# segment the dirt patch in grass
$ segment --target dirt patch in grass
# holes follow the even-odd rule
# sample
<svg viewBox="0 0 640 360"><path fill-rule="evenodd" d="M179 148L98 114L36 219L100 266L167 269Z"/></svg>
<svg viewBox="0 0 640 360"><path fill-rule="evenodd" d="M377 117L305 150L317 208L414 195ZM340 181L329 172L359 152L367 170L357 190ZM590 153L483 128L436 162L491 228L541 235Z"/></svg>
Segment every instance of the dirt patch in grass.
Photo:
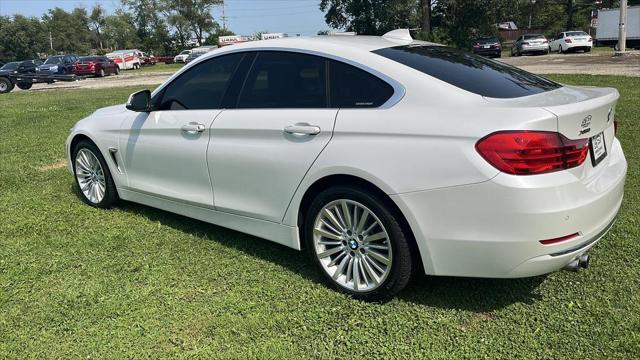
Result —
<svg viewBox="0 0 640 360"><path fill-rule="evenodd" d="M37 170L41 172L46 172L61 169L66 167L68 163L65 159L62 159L50 164L43 165L36 167L36 171Z"/></svg>

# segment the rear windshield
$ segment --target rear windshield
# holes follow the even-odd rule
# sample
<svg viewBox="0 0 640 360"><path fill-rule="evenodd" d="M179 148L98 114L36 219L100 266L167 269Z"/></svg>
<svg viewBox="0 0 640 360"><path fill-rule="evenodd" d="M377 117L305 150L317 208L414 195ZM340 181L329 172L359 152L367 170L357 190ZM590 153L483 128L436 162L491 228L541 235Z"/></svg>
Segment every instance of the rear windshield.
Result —
<svg viewBox="0 0 640 360"><path fill-rule="evenodd" d="M498 39L495 37L482 37L478 39L479 44L480 43L493 43L498 42Z"/></svg>
<svg viewBox="0 0 640 360"><path fill-rule="evenodd" d="M99 57L81 57L79 60L80 63L97 62L103 61L103 58Z"/></svg>
<svg viewBox="0 0 640 360"><path fill-rule="evenodd" d="M536 34L538 35L533 34L535 35L524 35L524 40L533 40L540 39L544 39L546 38L542 35Z"/></svg>
<svg viewBox="0 0 640 360"><path fill-rule="evenodd" d="M483 96L497 98L514 98L541 93L562 87L559 84L509 65L482 57L457 49L441 46L407 45L380 49L373 52L412 68L462 89Z"/></svg>
<svg viewBox="0 0 640 360"><path fill-rule="evenodd" d="M573 32L567 32L566 35L568 37L584 36L588 36L588 34L584 32L580 31L575 31Z"/></svg>

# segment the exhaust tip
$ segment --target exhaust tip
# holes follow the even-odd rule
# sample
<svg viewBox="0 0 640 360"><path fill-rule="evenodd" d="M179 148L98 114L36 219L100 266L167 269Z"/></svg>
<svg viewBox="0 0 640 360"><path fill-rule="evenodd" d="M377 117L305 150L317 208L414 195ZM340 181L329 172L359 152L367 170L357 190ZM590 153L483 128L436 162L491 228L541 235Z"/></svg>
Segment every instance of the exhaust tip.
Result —
<svg viewBox="0 0 640 360"><path fill-rule="evenodd" d="M581 268L580 264L579 259L575 259L568 263L563 269L567 271L578 272Z"/></svg>
<svg viewBox="0 0 640 360"><path fill-rule="evenodd" d="M582 269L586 269L589 267L589 263L590 259L589 255L585 254L586 255L581 255L578 260L579 264L579 265Z"/></svg>

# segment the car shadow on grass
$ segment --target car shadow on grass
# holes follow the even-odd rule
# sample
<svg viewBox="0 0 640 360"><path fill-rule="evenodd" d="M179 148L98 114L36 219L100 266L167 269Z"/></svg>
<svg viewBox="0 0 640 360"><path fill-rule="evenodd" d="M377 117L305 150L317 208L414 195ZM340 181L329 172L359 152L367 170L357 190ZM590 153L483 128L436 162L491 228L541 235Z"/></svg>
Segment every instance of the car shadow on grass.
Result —
<svg viewBox="0 0 640 360"><path fill-rule="evenodd" d="M493 279L438 277L418 275L398 297L401 300L429 307L464 310L480 313L487 313L515 303L532 304L541 297L535 291L546 277L542 276L522 279ZM210 240L252 256L280 265L310 281L320 284L324 284L323 278L309 257L305 254L284 246L232 230L165 211L133 203L123 202L118 206L119 210L139 216L143 216L150 220L197 237L206 234Z"/></svg>

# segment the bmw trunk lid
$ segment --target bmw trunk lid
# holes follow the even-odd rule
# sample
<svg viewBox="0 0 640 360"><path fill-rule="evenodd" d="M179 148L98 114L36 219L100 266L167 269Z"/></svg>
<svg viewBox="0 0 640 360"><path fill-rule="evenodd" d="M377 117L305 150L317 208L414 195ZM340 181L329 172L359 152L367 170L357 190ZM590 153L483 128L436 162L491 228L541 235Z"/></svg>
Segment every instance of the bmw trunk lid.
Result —
<svg viewBox="0 0 640 360"><path fill-rule="evenodd" d="M619 97L618 91L613 88L579 87L574 86L564 86L555 90L524 97L509 99L484 98L489 102L514 107L534 107L543 108L557 117L558 132L570 139L579 139L590 138L612 126L615 113L615 106Z"/></svg>

